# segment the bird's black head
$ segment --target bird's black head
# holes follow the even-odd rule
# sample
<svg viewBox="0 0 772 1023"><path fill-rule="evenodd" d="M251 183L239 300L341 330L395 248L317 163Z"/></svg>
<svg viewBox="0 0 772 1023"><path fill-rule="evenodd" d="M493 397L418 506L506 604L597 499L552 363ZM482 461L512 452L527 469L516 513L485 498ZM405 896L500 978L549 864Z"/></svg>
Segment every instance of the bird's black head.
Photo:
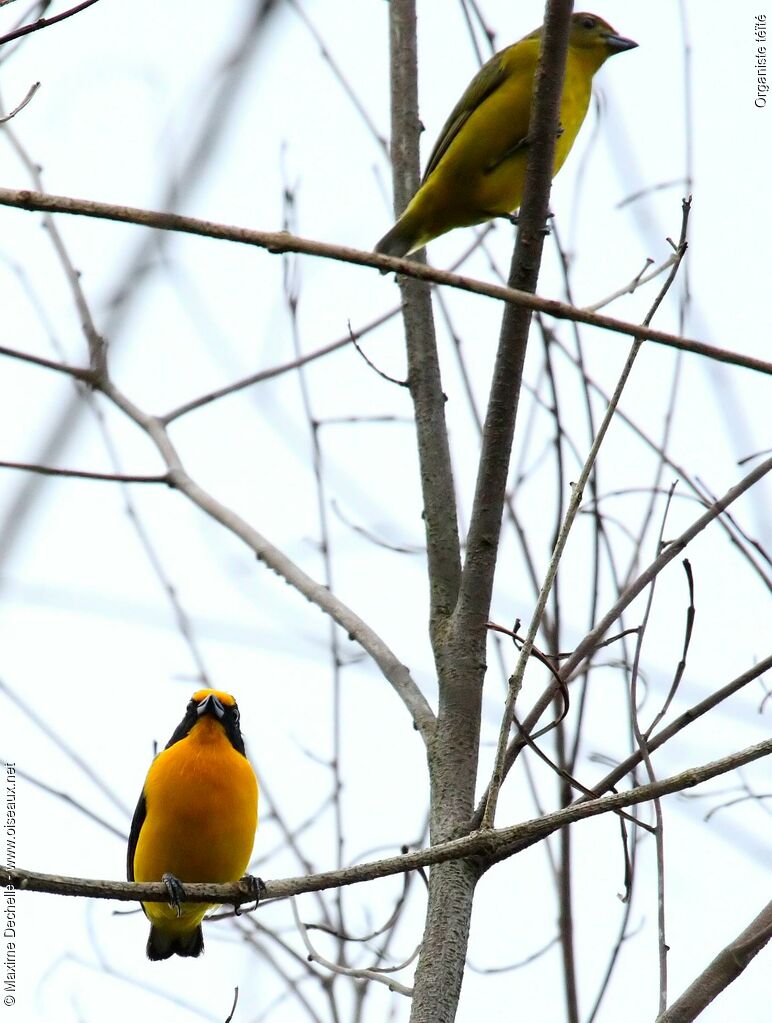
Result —
<svg viewBox="0 0 772 1023"><path fill-rule="evenodd" d="M239 753L245 756L245 749L239 726L240 715L237 703L232 695L223 691L211 689L203 689L195 692L187 706L185 715L167 744L167 748L186 737L194 726L207 716L212 717L221 724L230 742Z"/></svg>

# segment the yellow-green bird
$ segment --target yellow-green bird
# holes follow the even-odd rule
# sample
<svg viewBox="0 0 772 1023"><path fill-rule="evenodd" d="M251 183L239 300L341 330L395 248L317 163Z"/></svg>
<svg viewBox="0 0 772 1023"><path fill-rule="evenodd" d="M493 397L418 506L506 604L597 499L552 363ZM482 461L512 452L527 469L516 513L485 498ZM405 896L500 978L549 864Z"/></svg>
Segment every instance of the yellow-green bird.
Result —
<svg viewBox="0 0 772 1023"><path fill-rule="evenodd" d="M542 27L495 55L480 69L447 119L429 159L421 185L399 220L376 245L374 251L393 256L405 256L453 228L478 224L499 216L510 216L522 202L528 152L528 134L534 78L541 46ZM620 36L600 17L585 12L572 15L560 112L560 132L556 142L553 176L560 170L584 121L590 100L592 77L610 56L636 47L638 43Z"/></svg>

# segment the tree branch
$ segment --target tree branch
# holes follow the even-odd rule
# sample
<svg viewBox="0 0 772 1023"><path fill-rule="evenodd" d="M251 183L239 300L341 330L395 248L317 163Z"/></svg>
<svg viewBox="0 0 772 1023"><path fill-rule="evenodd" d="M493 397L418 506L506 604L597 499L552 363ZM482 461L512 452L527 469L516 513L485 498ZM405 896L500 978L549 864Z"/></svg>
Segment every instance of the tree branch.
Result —
<svg viewBox="0 0 772 1023"><path fill-rule="evenodd" d="M457 618L487 616L497 556L505 494L532 307L508 304L504 312L483 433L481 453L467 543ZM534 94L530 116L528 158L523 201L518 220L517 238L508 281L510 289L531 293L535 291L542 255L568 43L569 22L573 5L571 0L552 0L547 5L541 41L541 53L534 81Z"/></svg>
<svg viewBox="0 0 772 1023"><path fill-rule="evenodd" d="M41 19L33 23L22 26L0 37L0 46L13 40L43 29L79 13L83 10L95 4L98 0L83 0L83 2L68 10L49 18Z"/></svg>
<svg viewBox="0 0 772 1023"><path fill-rule="evenodd" d="M0 346L0 355L4 356L45 368L67 375L87 383L93 383L95 379L94 372L90 369L71 366L16 349Z"/></svg>
<svg viewBox="0 0 772 1023"><path fill-rule="evenodd" d="M653 752L685 727L697 720L724 700L772 668L772 654L768 656L703 700L688 709L664 728L647 740L649 752ZM642 761L642 751L637 749L592 787L592 792L598 794L608 790L635 768ZM581 802L593 796L582 796L576 802Z"/></svg>
<svg viewBox="0 0 772 1023"><path fill-rule="evenodd" d="M146 414L130 401L110 380L106 379L99 384L100 390L131 419L144 430L155 444L166 464L171 485L186 496L203 511L243 541L262 562L328 615L371 656L410 712L416 727L426 742L433 731L435 720L434 713L407 668L378 634L350 608L326 587L311 577L246 521L199 486L188 474L160 419Z"/></svg>
<svg viewBox="0 0 772 1023"><path fill-rule="evenodd" d="M45 466L32 463L13 462L0 460L0 468L20 470L48 476L81 479L86 480L126 483L159 484L172 485L168 474L158 475L133 475L95 472Z"/></svg>
<svg viewBox="0 0 772 1023"><path fill-rule="evenodd" d="M762 950L772 937L772 900L765 907L744 931L725 947L672 1005L658 1017L656 1023L690 1023L730 984L739 977L756 955Z"/></svg>
<svg viewBox="0 0 772 1023"><path fill-rule="evenodd" d="M561 668L560 675L564 684L595 651L606 633L627 607L650 582L671 561L678 556L693 539L713 521L732 503L772 470L772 456L760 464L708 508L706 512L663 550L660 554L622 593L596 626L587 634ZM522 725L524 732L532 733L542 715L560 690L560 685L555 681L549 684L542 695L536 702ZM509 745L504 761L503 777L506 776L527 742L519 735ZM487 801L487 789L476 811L473 820L480 821Z"/></svg>
<svg viewBox="0 0 772 1023"><path fill-rule="evenodd" d="M551 558L510 685L500 730L496 758L483 817L483 826L492 826L499 789L503 780L507 740L510 733L516 697L521 688L525 671L558 570L559 564L583 498L585 488L589 481L601 446L613 419L626 384L641 346L640 340L636 339L632 345L616 386L576 482L571 488L571 496L558 532ZM683 213L681 234L671 272L644 319L644 326L648 326L654 314L674 281L687 247L686 236L691 200L683 202ZM563 672L562 680L568 676Z"/></svg>
<svg viewBox="0 0 772 1023"><path fill-rule="evenodd" d="M282 899L290 896L360 883L454 860L480 858L487 867L512 855L525 845L539 841L566 825L690 788L772 754L772 738L729 755L661 780L583 803L576 803L541 817L504 828L480 831L417 851L324 873L266 882L264 899ZM15 867L1 866L0 883L22 890L69 896L78 896L126 901L168 902L168 890L163 882L142 883L94 880L38 873ZM185 884L185 901L243 905L255 900L251 885L236 882L227 884Z"/></svg>
<svg viewBox="0 0 772 1023"><path fill-rule="evenodd" d="M430 630L437 657L436 643L456 602L461 571L460 543L458 531L456 503L445 415L445 398L443 394L429 286L426 282L399 276L408 363L408 384L414 408L426 538L431 609ZM392 0L389 7L391 70L391 96L392 156L395 215L400 215L418 187L420 123L418 119L415 0ZM425 262L425 253L414 256L414 261Z"/></svg>
<svg viewBox="0 0 772 1023"><path fill-rule="evenodd" d="M284 232L267 232L237 227L185 216L32 191L0 188L0 205L33 211L73 214L195 235L260 247L274 254L293 252L390 271L495 299L547 314L555 318L582 323L701 355L715 360L772 375L772 362L658 330L644 329L637 325L595 313L555 300L541 297L423 265L411 259L401 259L303 238Z"/></svg>

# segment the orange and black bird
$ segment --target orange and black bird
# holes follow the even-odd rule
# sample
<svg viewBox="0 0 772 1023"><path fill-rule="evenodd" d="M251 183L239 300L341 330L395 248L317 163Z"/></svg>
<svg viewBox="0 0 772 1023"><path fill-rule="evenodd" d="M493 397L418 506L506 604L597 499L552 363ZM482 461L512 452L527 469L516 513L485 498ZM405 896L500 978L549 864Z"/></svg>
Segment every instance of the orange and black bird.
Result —
<svg viewBox="0 0 772 1023"><path fill-rule="evenodd" d="M204 689L193 694L183 718L167 744L151 763L132 822L127 854L127 879L139 882L165 881L170 894L170 903L142 903L151 925L146 951L150 960L164 960L175 954L184 957L199 957L204 947L201 920L215 905L184 902L184 882L228 883L243 878L252 852L257 822L258 787L253 769L247 757L239 725L239 711L234 697L220 690Z"/></svg>

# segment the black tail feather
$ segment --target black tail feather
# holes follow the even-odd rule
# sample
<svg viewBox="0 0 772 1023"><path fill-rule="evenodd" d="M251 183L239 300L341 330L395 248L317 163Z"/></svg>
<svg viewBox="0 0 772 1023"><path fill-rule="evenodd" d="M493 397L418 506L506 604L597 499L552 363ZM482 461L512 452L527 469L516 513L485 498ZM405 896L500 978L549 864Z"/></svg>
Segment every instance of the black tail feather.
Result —
<svg viewBox="0 0 772 1023"><path fill-rule="evenodd" d="M155 961L165 960L176 954L182 957L197 957L201 955L204 949L203 933L201 924L193 930L182 934L168 934L155 927L151 926L146 949L148 959Z"/></svg>

